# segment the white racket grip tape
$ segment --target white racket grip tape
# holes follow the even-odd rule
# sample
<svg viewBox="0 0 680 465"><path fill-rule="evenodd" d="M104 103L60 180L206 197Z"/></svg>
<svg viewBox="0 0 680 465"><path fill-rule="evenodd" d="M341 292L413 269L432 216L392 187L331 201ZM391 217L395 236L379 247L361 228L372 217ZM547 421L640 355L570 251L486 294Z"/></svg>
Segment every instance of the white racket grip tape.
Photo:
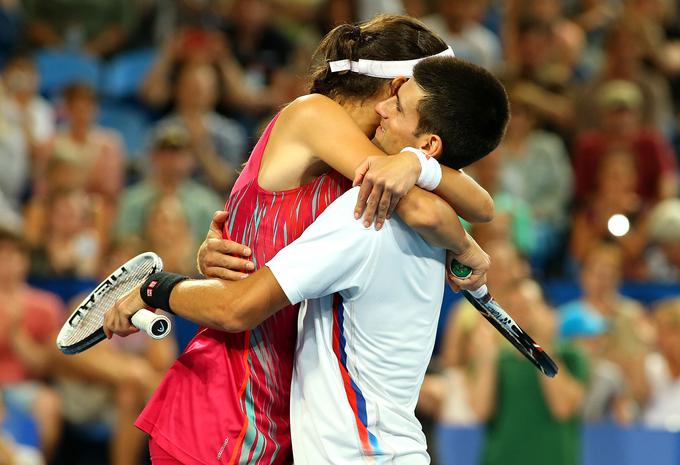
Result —
<svg viewBox="0 0 680 465"><path fill-rule="evenodd" d="M140 309L130 318L133 325L154 339L162 339L168 335L172 327L170 319L165 316L166 315L157 314L146 309Z"/></svg>
<svg viewBox="0 0 680 465"><path fill-rule="evenodd" d="M487 293L488 295L488 290L486 285L482 285L481 287L473 291L469 291L472 296L478 299L482 299Z"/></svg>

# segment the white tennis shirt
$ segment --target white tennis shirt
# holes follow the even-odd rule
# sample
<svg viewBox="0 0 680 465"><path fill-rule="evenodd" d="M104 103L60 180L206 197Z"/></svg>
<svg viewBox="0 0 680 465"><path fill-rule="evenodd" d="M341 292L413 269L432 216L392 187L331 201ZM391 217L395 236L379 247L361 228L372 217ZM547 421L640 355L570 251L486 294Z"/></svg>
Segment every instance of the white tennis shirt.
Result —
<svg viewBox="0 0 680 465"><path fill-rule="evenodd" d="M432 352L444 287L444 251L430 246L415 232L396 217L388 220L380 231L364 228L361 221L353 219L353 211L359 187L349 191L332 203L297 240L279 252L267 265L272 271L291 303L303 302L299 316L295 368L291 393L291 431L295 465L341 465L366 464L421 465L429 464L425 438L414 413L419 392Z"/></svg>

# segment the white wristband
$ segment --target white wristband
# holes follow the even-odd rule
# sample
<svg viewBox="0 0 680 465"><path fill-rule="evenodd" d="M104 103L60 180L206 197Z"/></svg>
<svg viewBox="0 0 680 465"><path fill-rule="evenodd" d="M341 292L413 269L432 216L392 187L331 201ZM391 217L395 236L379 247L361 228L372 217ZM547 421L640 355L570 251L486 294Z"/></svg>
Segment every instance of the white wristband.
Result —
<svg viewBox="0 0 680 465"><path fill-rule="evenodd" d="M416 184L417 186L429 191L431 191L437 188L441 181L442 175L442 170L440 165L436 159L432 157L427 157L421 150L411 147L406 147L401 150L401 152L410 152L416 155L421 165L421 172Z"/></svg>

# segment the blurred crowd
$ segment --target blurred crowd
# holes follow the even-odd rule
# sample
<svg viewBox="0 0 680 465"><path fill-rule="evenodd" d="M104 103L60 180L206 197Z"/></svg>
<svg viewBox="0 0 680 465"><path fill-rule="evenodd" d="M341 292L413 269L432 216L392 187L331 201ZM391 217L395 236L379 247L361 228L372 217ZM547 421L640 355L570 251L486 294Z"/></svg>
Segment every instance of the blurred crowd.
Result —
<svg viewBox="0 0 680 465"><path fill-rule="evenodd" d="M63 357L54 348L54 337L69 310L100 279L140 250L155 250L169 271L195 275L195 255L215 210L220 210L262 127L284 104L307 92L306 68L319 39L334 25L368 19L379 13L403 13L419 18L450 44L458 57L482 65L501 78L510 96L512 117L500 148L467 170L495 199L496 217L490 224L466 226L493 259L488 282L495 297L557 359L562 371L555 380L545 379L514 353L465 301L442 313L446 329L422 391L419 411L423 418L458 426L486 425L481 464L578 464L581 425L586 420L680 431L680 298L636 300L622 295L623 282L680 284L680 201L678 193L680 142L680 3L675 0L81 0L0 0L0 465L98 463L99 458L78 456L79 444L100 443L113 465L135 465L143 455L144 439L131 423L179 349L174 341L150 344L142 337L106 344L76 357ZM542 288L554 279L572 283L580 297L568 302L554 302ZM543 445L526 453L531 435L541 435Z"/></svg>

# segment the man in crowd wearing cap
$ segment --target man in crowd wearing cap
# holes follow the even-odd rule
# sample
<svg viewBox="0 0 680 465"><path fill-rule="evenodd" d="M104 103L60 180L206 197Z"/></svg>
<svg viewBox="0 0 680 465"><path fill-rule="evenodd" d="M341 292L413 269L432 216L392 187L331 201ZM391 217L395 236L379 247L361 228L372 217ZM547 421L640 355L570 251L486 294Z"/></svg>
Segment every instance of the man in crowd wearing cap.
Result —
<svg viewBox="0 0 680 465"><path fill-rule="evenodd" d="M653 246L647 256L647 278L653 281L670 282L678 282L680 278L680 199L675 198L666 200L658 204L651 213L649 220L649 238Z"/></svg>
<svg viewBox="0 0 680 465"><path fill-rule="evenodd" d="M213 212L221 208L223 203L212 190L191 179L191 175L194 164L194 159L190 151L189 135L180 125L160 125L153 135L147 178L125 190L120 203L119 213L114 229L114 235L118 237L133 236L144 230L144 226L154 204L162 198L173 196L179 199L196 244L201 243Z"/></svg>
<svg viewBox="0 0 680 465"><path fill-rule="evenodd" d="M613 80L602 86L596 97L598 109L598 129L582 133L575 142L573 155L576 195L577 200L586 201L593 195L598 177L598 170L602 159L614 149L628 151L634 156L638 174L637 192L643 201L652 202L674 196L677 191L677 165L672 150L661 133L654 129L643 127L641 121L642 95L637 85L631 81Z"/></svg>

